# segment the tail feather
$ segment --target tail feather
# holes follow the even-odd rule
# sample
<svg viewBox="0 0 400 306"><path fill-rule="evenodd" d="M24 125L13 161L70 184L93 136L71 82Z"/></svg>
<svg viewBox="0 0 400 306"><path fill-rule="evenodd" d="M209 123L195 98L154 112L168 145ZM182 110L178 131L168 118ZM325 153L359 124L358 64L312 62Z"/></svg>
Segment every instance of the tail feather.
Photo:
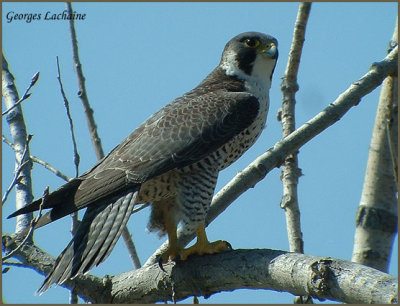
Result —
<svg viewBox="0 0 400 306"><path fill-rule="evenodd" d="M39 210L41 199L39 199L25 206L11 214L6 218L9 219L15 217L19 215L28 213L33 212Z"/></svg>
<svg viewBox="0 0 400 306"><path fill-rule="evenodd" d="M84 256L87 257L82 264L82 273L85 273L90 270L93 266L98 265L104 261L108 257L119 238L125 225L130 217L133 207L131 203L135 204L136 196L133 200L134 194L132 192L123 198L117 199L123 203L119 204L113 204L113 206L120 206L118 207L113 207L108 214L107 219L103 227L98 236L94 245L90 250L89 254Z"/></svg>
<svg viewBox="0 0 400 306"><path fill-rule="evenodd" d="M74 206L74 196L78 188L82 181L79 179L73 179L53 192L49 194L46 201L42 207L42 209L54 208L57 207L57 213L58 217L52 220L53 221L69 214L77 210L83 208ZM42 199L38 199L16 211L7 217L8 219L19 215L28 213L38 211L42 202Z"/></svg>
<svg viewBox="0 0 400 306"><path fill-rule="evenodd" d="M60 284L71 278L75 278L78 274L87 272L94 266L99 264L105 260L111 252L119 238L133 210L139 191L139 185L135 189L125 193L113 199L94 206L89 206L75 235L71 241L57 259L53 268L44 281L37 293L42 294L48 290L53 283Z"/></svg>
<svg viewBox="0 0 400 306"><path fill-rule="evenodd" d="M83 207L79 207L75 206L73 201L69 201L69 202L65 201L62 205L58 205L52 208L52 210L41 216L37 222L35 226L35 229L39 228L50 223L70 214L82 208Z"/></svg>

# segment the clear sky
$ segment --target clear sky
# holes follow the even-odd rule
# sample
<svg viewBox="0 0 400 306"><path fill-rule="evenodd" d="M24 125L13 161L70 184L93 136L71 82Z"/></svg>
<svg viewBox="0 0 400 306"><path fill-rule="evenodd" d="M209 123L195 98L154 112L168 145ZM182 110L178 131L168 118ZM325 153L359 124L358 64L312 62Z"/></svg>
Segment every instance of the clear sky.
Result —
<svg viewBox="0 0 400 306"><path fill-rule="evenodd" d="M217 65L226 42L239 33L252 30L268 33L278 39L280 56L270 92L271 104L266 128L256 144L238 161L220 174L217 191L237 173L281 138L281 128L276 116L282 100L280 84L285 69L298 7L298 3L77 3L72 6L79 13L86 14L86 20L76 22L79 49L89 97L105 152L109 151L155 111L194 87ZM32 154L48 162L69 176L74 176L72 141L57 79L56 56L59 57L64 87L70 102L81 160L80 174L90 168L96 161L81 104L76 94L78 90L73 64L68 22L43 20L46 12L61 13L66 8L64 3L2 3L3 49L21 95L35 72L40 70L40 79L32 91L32 97L23 104L26 125L29 133L34 135L30 148ZM366 97L341 120L300 149L299 164L303 174L299 182L299 196L305 253L349 260L352 254L356 212L360 200L370 140L379 94L378 90ZM297 95L296 122L298 127L320 112L351 84L367 72L371 63L385 57L388 44L393 32L397 13L397 3L315 3L312 8L299 73L300 90ZM208 227L209 240L225 239L235 248L267 248L288 250L284 211L279 206L282 193L279 169L275 169L261 182L242 196ZM13 268L3 276L3 299L9 303L68 303L68 291L62 288L53 288L40 297L34 295L44 278L31 269ZM260 290L239 290L214 295L200 303L292 303L292 294ZM70 240L70 218L67 217L35 232L35 243L54 256L58 255ZM150 209L146 209L131 217L128 224L143 264L164 240L145 231ZM132 269L132 263L121 239L105 263L91 271L95 275L116 274ZM62 180L36 163L33 170L34 197L40 197L47 184L53 190L63 184ZM3 193L13 179L14 155L10 148L3 144L3 160L2 187ZM10 13L41 13L41 20L7 22L6 15ZM5 217L16 209L13 192L2 210ZM12 233L16 222L3 218L3 232ZM390 267L390 273L397 276L397 242ZM10 138L7 122L3 120L3 134Z"/></svg>

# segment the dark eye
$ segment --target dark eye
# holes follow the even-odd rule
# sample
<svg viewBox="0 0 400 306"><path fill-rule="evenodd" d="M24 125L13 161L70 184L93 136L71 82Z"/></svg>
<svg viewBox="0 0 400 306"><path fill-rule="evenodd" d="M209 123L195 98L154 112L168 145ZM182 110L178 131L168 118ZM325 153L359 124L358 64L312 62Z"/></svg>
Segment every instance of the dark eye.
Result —
<svg viewBox="0 0 400 306"><path fill-rule="evenodd" d="M254 48L258 47L260 43L260 41L258 39L254 38L249 38L245 39L244 43L247 47Z"/></svg>

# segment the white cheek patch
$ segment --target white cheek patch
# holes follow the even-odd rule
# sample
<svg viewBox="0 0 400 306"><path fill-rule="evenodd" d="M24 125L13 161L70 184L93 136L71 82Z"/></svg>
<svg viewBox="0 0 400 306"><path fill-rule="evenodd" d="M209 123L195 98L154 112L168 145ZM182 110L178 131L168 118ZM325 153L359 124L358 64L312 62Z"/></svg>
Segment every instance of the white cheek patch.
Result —
<svg viewBox="0 0 400 306"><path fill-rule="evenodd" d="M236 53L235 53L231 51L227 53L226 53L222 63L221 68L225 70L227 75L231 76L235 76L241 79L245 80L247 75L240 69L238 68L238 64L236 58Z"/></svg>

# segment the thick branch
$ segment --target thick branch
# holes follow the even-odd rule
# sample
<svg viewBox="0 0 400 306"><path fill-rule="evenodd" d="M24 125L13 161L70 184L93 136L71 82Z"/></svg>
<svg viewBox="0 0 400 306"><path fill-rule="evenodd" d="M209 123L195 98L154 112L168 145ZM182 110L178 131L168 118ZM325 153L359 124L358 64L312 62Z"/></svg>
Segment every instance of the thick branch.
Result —
<svg viewBox="0 0 400 306"><path fill-rule="evenodd" d="M151 303L170 300L178 301L193 295L208 297L221 291L231 291L239 288L258 289L265 289L290 292L295 295L310 295L320 299L327 299L350 303L397 303L397 282L395 277L362 265L341 260L266 249L256 249L254 250L237 250L213 255L199 256L190 258L186 261L177 263L171 262L164 265L165 273L160 269L158 264L103 279L93 276L80 276L75 279L75 292L86 301L94 303ZM15 256L22 261L24 265L32 268L42 274L48 273L55 260L39 248L31 244L25 244ZM12 249L15 244L9 236L4 236L3 244ZM60 286L70 288L72 282L66 282Z"/></svg>
<svg viewBox="0 0 400 306"><path fill-rule="evenodd" d="M206 221L208 225L235 200L248 189L253 187L266 176L269 171L281 165L287 155L294 152L317 135L339 120L354 106L360 102L361 98L377 88L388 75L393 75L397 74L397 67L398 47L395 47L383 61L372 64L368 73L363 76L360 80L354 83L332 103L320 113L279 142L255 160L247 167L239 173L214 196ZM164 242L147 261L145 265L151 264L157 261L157 256L163 252L168 246L168 242ZM192 240L194 236L183 235L181 229L178 232L179 243L184 246Z"/></svg>
<svg viewBox="0 0 400 306"><path fill-rule="evenodd" d="M178 264L170 263L164 266L166 273L162 272L157 265L118 275L112 278L112 303L151 303L169 300L180 300L193 295L208 297L221 291L231 291L239 288L258 289L267 289L289 292L296 295L310 295L317 298L335 300L350 303L395 303L397 299L397 283L395 277L364 266L340 260L265 249L258 250L238 250L210 256L200 256ZM363 286L358 285L363 282Z"/></svg>
<svg viewBox="0 0 400 306"><path fill-rule="evenodd" d="M97 303L103 303L111 299L105 295L109 292L105 290L108 286L107 277L103 281L102 279L92 275L88 275L82 276L80 275L72 281L68 281L61 285L60 286L70 289L74 289L77 294L83 299L88 302ZM25 243L12 257L19 259L24 265L24 266L32 269L44 276L48 274L55 263L55 259L47 253L35 245L30 243ZM16 249L20 245L22 236L16 235L10 236L5 234L2 238L2 242L4 251L8 251Z"/></svg>
<svg viewBox="0 0 400 306"><path fill-rule="evenodd" d="M399 170L398 163L398 110L398 77L395 78L393 78L393 86L391 90L391 95L390 100L391 102L388 107L388 118L387 123L388 139L390 150L392 158L393 168L398 192L399 184L398 175ZM398 45L398 22L396 25L392 40L391 39L389 51Z"/></svg>
<svg viewBox="0 0 400 306"><path fill-rule="evenodd" d="M295 94L298 89L297 77L303 45L305 38L305 32L309 14L311 9L311 3L304 2L299 4L298 14L296 20L292 44L286 71L281 84L281 88L283 96L283 101L280 116L283 132L283 138L287 136L295 130ZM303 243L300 221L300 211L298 201L297 191L298 179L302 172L298 167L298 156L296 151L294 153L287 156L282 168L281 178L283 185L283 194L281 202L281 206L285 211L289 244L289 251L304 253L304 241Z"/></svg>
<svg viewBox="0 0 400 306"><path fill-rule="evenodd" d="M12 110L6 115L6 119L9 125L11 135L13 139L14 147L16 158L15 171L17 171L22 164L26 162L25 166L21 170L20 168L15 187L16 191L16 209L19 209L31 202L33 198L32 191L31 171L32 167L32 162L30 159L27 132L21 105L14 107L14 106L19 100L17 89L14 82L14 78L9 69L8 64L3 54L2 61L2 92L5 102L6 107ZM29 214L18 216L16 222L16 233L23 233L29 226L32 219L32 213ZM34 84L36 81L30 83Z"/></svg>
<svg viewBox="0 0 400 306"><path fill-rule="evenodd" d="M393 170L394 161L392 157L389 128L388 121L397 126L397 118L391 117L391 110L397 102L392 100L394 96L397 96L397 85L397 77L392 76L388 76L383 83L370 146L369 154L361 199L357 214L356 227L352 260L375 268L385 272L388 271L394 240L397 233L397 192L395 174ZM396 29L392 39L397 40L397 22Z"/></svg>

